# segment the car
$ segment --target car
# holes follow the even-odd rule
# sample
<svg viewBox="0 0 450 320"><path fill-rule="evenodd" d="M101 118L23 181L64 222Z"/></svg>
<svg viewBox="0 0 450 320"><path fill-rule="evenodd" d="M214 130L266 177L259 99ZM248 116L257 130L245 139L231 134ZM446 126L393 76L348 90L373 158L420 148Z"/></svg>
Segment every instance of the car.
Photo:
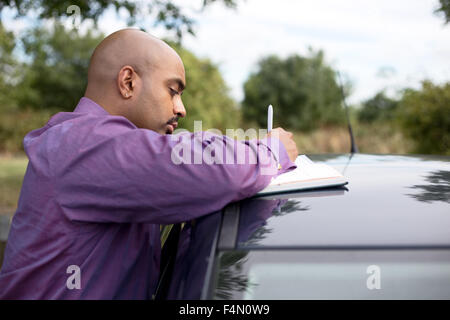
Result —
<svg viewBox="0 0 450 320"><path fill-rule="evenodd" d="M450 157L427 155L385 155L351 153L308 155L313 161L328 164L341 172L350 182L346 186L252 197L229 205L222 210L185 223L174 226L163 248L160 280L155 299L258 299L450 299Z"/></svg>

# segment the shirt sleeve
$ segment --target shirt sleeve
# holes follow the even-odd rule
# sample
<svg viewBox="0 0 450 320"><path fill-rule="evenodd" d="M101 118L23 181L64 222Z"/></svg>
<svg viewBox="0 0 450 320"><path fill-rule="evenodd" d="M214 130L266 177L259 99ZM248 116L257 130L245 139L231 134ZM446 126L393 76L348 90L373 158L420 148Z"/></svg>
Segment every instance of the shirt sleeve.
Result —
<svg viewBox="0 0 450 320"><path fill-rule="evenodd" d="M57 160L60 164L54 176L55 191L57 202L65 216L72 221L107 223L144 223L171 224L190 220L221 209L229 203L250 197L268 185L272 177L291 169L295 168L295 163L291 162L283 145L278 139L268 138L260 140L238 141L228 137L204 132L191 133L187 132L171 135L161 135L150 130L129 127L124 129L120 119L108 117L98 123L88 136L79 136L71 146L66 146L72 151L59 154Z"/></svg>

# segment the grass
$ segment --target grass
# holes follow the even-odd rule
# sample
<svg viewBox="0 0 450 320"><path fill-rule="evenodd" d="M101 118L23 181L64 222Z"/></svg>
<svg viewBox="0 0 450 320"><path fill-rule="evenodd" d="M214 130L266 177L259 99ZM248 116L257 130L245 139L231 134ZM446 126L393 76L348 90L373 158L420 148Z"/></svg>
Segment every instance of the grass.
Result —
<svg viewBox="0 0 450 320"><path fill-rule="evenodd" d="M400 131L387 124L365 124L361 125L356 123L353 127L356 142L359 149L359 152L364 153L389 154L409 154L414 148L414 143L403 135Z"/></svg>
<svg viewBox="0 0 450 320"><path fill-rule="evenodd" d="M298 132L294 132L294 141L296 142L298 151L301 154L331 153L347 153L350 149L350 142L347 130L343 128L335 128L330 127L326 128L322 128L309 133Z"/></svg>
<svg viewBox="0 0 450 320"><path fill-rule="evenodd" d="M24 156L20 157L4 157L0 157L0 214L5 215L12 215L15 211L19 197L23 179L28 162L28 158Z"/></svg>
<svg viewBox="0 0 450 320"><path fill-rule="evenodd" d="M368 124L360 125L356 123L352 127L355 141L360 153L389 154L408 154L412 149L412 142L407 140L399 131L386 124ZM300 154L333 153L348 153L350 150L350 141L349 132L346 127L324 127L309 133L294 132L294 140L296 141L298 150Z"/></svg>

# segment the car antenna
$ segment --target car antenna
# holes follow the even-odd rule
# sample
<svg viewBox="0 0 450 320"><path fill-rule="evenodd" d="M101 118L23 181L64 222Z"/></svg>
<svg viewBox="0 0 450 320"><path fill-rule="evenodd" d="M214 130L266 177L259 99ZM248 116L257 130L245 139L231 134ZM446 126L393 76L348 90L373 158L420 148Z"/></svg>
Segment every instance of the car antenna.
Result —
<svg viewBox="0 0 450 320"><path fill-rule="evenodd" d="M350 151L352 155L359 152L355 142L351 125L349 117L348 107L345 96L343 84L341 78L340 72L338 70L337 72L339 84L339 85L342 97L342 101L346 112L346 115L348 126L351 142L351 149Z"/></svg>

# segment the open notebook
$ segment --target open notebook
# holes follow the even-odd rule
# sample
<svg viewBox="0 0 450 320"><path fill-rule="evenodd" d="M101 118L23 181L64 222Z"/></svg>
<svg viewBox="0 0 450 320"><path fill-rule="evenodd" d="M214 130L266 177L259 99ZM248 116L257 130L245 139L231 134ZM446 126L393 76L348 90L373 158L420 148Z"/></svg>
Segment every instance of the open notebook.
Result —
<svg viewBox="0 0 450 320"><path fill-rule="evenodd" d="M295 161L297 168L289 172L280 175L272 179L271 183L256 195L263 195L284 192L329 187L342 186L347 184L348 182L342 174L330 166L322 163L315 163L309 159L306 155L300 155Z"/></svg>

